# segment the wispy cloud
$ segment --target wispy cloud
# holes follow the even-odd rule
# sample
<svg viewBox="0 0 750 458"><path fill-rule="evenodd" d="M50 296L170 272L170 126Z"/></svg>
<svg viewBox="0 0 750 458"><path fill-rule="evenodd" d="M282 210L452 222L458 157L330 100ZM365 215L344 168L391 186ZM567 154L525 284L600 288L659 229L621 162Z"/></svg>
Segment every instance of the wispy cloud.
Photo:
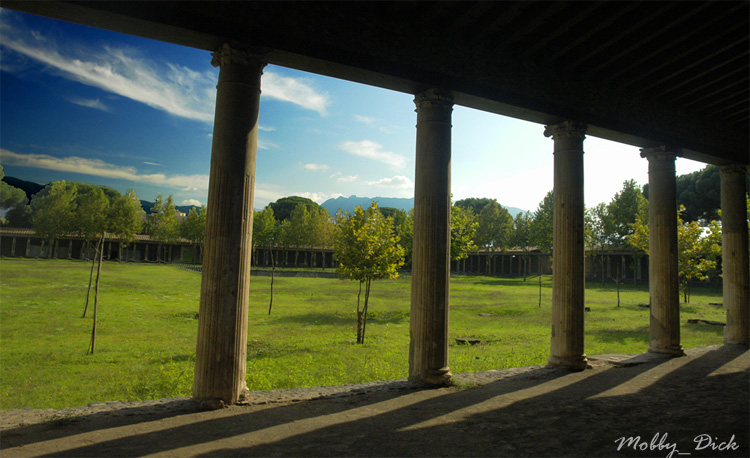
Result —
<svg viewBox="0 0 750 458"><path fill-rule="evenodd" d="M396 126L388 125L382 121L378 119L371 117L355 114L354 113L354 118L358 121L376 128L381 132L388 134L395 132L398 128Z"/></svg>
<svg viewBox="0 0 750 458"><path fill-rule="evenodd" d="M3 164L75 173L115 179L125 180L180 189L184 191L208 191L208 175L168 175L160 173L154 174L146 174L140 173L133 167L124 167L108 163L101 160L84 158L73 156L60 158L42 154L20 154L4 149L0 149L0 160Z"/></svg>
<svg viewBox="0 0 750 458"><path fill-rule="evenodd" d="M388 188L405 189L413 189L414 185L413 181L409 177L398 175L393 177L387 178L383 178L379 180L365 182L369 185Z"/></svg>
<svg viewBox="0 0 750 458"><path fill-rule="evenodd" d="M271 126L267 126L259 125L258 128L259 130L268 132L275 131L276 129L276 128Z"/></svg>
<svg viewBox="0 0 750 458"><path fill-rule="evenodd" d="M329 165L323 164L307 163L309 164L304 164L303 167L308 170L315 171L324 171L330 169Z"/></svg>
<svg viewBox="0 0 750 458"><path fill-rule="evenodd" d="M353 182L357 180L358 179L358 175L352 175L346 176L342 174L343 173L339 171L332 175L331 174L331 178L336 178L338 182L345 183Z"/></svg>
<svg viewBox="0 0 750 458"><path fill-rule="evenodd" d="M376 142L369 140L364 140L360 141L347 141L341 144L340 148L350 154L375 160L391 165L398 168L403 168L406 162L404 156L388 151L384 151L382 145Z"/></svg>
<svg viewBox="0 0 750 458"><path fill-rule="evenodd" d="M143 160L143 164L157 166L162 166L162 164L152 162L144 161Z"/></svg>
<svg viewBox="0 0 750 458"><path fill-rule="evenodd" d="M216 77L213 69L197 71L178 64L158 62L147 58L135 49L105 46L99 49L87 44L66 42L65 37L57 37L53 40L48 39L39 32L27 28L15 13L4 10L0 16L0 44L27 58L42 64L63 77L131 99L178 117L212 123L214 114ZM289 102L325 115L329 100L327 94L317 91L302 79L282 76L268 70L262 77L262 95L268 97ZM5 71L21 70L19 66L5 65L1 68ZM206 56L207 67L211 59Z"/></svg>
<svg viewBox="0 0 750 458"><path fill-rule="evenodd" d="M102 103L99 98L93 99L87 99L71 97L67 99L72 103L89 108L97 109L103 111L108 112L111 110L107 106Z"/></svg>
<svg viewBox="0 0 750 458"><path fill-rule="evenodd" d="M263 94L269 97L294 103L308 109L316 111L322 115L326 115L329 102L327 94L318 92L309 85L304 80L282 76L272 72L265 72L262 77L261 89Z"/></svg>

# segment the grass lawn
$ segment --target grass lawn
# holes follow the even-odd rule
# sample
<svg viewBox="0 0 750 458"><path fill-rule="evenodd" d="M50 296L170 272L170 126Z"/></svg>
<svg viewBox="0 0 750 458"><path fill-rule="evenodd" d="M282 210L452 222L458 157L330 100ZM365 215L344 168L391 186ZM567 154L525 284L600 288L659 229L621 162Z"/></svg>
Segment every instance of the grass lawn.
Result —
<svg viewBox="0 0 750 458"><path fill-rule="evenodd" d="M0 408L57 408L104 401L153 399L191 394L199 302L200 274L166 265L104 263L102 271L96 354L86 355L92 327L92 304L86 318L81 318L91 264L78 261L11 259L0 259ZM366 344L355 345L357 283L321 278L276 278L273 311L268 317L269 277L251 277L247 377L250 390L341 384L407 377L408 365L410 277L373 283ZM549 277L544 278L541 309L538 305L537 278L527 280L464 276L451 278L450 369L456 373L545 363L549 352L551 287ZM586 290L586 354L645 352L648 345L648 309L638 306L649 302L645 286L623 285L619 309L613 284L605 287L591 283ZM689 318L725 321L722 305L720 291L694 291L689 305L681 305L682 343L685 348L722 343L722 327L686 323ZM455 344L455 337L478 337L483 343L473 346Z"/></svg>

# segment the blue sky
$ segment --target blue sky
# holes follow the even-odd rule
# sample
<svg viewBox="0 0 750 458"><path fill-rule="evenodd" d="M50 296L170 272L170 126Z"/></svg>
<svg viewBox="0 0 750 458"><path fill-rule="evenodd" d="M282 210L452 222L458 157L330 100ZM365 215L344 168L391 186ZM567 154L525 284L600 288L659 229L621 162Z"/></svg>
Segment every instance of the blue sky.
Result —
<svg viewBox="0 0 750 458"><path fill-rule="evenodd" d="M157 194L173 195L177 205L206 204L216 83L219 70L210 65L211 53L203 51L0 9L0 162L9 176L40 183L63 179L106 185L123 192L132 188L143 200L153 200ZM262 79L259 143L256 177L255 208L260 208L281 197L298 194L320 202L343 195L413 197L416 112L410 95L269 65ZM542 135L544 126L457 106L453 111L452 186L454 200L470 197L491 197L506 205L533 211L552 186L552 141ZM647 164L636 148L588 136L585 142L585 205L608 202L630 177L642 184L647 183ZM678 158L678 175L701 169L705 164Z"/></svg>

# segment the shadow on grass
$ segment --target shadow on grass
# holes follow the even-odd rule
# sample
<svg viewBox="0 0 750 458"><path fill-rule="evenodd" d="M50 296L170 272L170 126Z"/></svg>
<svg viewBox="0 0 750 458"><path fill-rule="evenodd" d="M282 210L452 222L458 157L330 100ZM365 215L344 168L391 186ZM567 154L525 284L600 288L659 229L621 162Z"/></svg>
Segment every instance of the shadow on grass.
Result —
<svg viewBox="0 0 750 458"><path fill-rule="evenodd" d="M279 317L276 321L284 323L294 323L314 325L351 325L357 321L355 313L349 315L317 313L302 314ZM408 311L379 311L375 310L368 313L368 323L388 323L395 324L408 322L409 316ZM369 307L376 307L372 303Z"/></svg>
<svg viewBox="0 0 750 458"><path fill-rule="evenodd" d="M596 336L597 339L603 342L612 343L614 342L624 344L636 341L649 342L649 326L645 325L637 328L621 330L603 329L586 330L586 335Z"/></svg>

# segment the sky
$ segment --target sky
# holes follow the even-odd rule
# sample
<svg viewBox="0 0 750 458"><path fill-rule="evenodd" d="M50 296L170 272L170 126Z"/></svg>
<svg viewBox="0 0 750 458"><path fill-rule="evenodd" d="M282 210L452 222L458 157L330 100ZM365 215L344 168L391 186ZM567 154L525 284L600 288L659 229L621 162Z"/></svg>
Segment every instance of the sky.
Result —
<svg viewBox="0 0 750 458"><path fill-rule="evenodd" d="M109 186L123 193L132 188L142 200L153 201L157 195L172 195L177 205L206 204L218 69L211 66L211 54L204 51L0 9L0 160L6 175L43 184L58 180L77 181ZM259 209L284 196L299 195L320 203L339 196L413 197L416 137L414 96L268 64L262 77L255 198L254 207ZM454 201L471 197L494 197L501 205L533 211L553 185L553 141L543 136L544 126L455 105L452 120L452 190ZM610 201L626 179L634 179L642 185L648 182L647 161L639 156L638 148L588 136L584 143L585 204L589 206ZM702 169L705 164L678 157L676 166L678 175Z"/></svg>

